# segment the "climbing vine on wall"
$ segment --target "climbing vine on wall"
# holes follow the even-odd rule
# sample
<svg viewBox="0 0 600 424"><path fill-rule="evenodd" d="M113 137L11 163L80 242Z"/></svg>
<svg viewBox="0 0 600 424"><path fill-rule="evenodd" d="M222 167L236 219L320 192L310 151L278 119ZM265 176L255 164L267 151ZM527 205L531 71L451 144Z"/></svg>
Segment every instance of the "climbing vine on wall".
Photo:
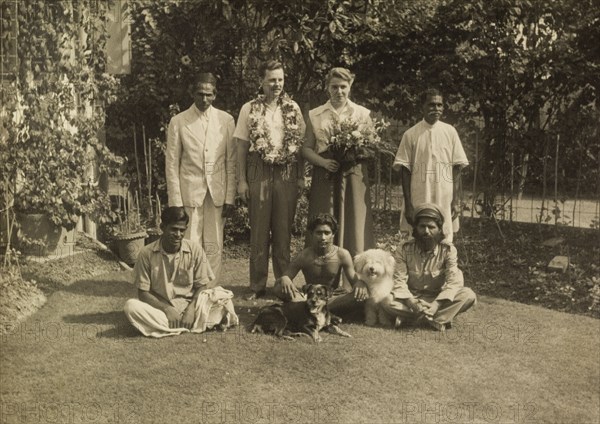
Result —
<svg viewBox="0 0 600 424"><path fill-rule="evenodd" d="M105 119L105 107L112 99L117 82L105 72L106 13L111 2L94 0L66 0L49 2L31 0L9 1L5 0L0 3L2 10L2 28L11 29L5 38L13 40L18 59L9 73L3 72L1 91L0 163L1 189L14 204L15 210L32 213L45 213L55 224L72 227L82 214L86 214L102 222L110 218L108 198L98 185L97 176L103 172L111 172L119 166L120 159L109 151L98 136Z"/></svg>

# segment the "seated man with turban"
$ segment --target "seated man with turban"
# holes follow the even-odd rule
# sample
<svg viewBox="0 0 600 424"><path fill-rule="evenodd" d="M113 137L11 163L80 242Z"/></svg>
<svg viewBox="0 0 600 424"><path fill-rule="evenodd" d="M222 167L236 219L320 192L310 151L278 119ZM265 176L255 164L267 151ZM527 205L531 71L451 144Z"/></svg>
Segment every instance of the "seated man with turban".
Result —
<svg viewBox="0 0 600 424"><path fill-rule="evenodd" d="M442 331L450 327L455 316L469 309L476 301L476 295L470 288L464 287L463 275L457 264L457 251L452 243L444 240L443 226L444 222L443 213L437 205L425 202L414 209L414 238L402 245L399 250L394 277L394 286L392 292L382 304L386 312L396 317L396 327L400 326L403 320L426 320L433 328Z"/></svg>

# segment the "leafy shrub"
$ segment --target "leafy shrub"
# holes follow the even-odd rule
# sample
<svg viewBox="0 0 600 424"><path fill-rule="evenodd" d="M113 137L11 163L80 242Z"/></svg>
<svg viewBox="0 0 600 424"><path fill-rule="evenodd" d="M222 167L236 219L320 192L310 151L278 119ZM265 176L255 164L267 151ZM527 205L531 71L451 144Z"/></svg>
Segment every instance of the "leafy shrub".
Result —
<svg viewBox="0 0 600 424"><path fill-rule="evenodd" d="M82 214L86 214L101 222L110 219L108 197L93 178L95 166L99 173L110 172L118 167L120 159L110 152L97 136L104 123L104 104L109 101L116 85L116 80L104 72L106 33L105 29L107 4L91 0L50 2L24 0L12 11L11 20L18 21L18 25L2 21L3 29L13 32L19 54L19 67L14 69L14 78L1 86L2 104L0 111L0 174L5 189L12 192L15 210L28 213L45 213L55 224L72 228ZM83 40L81 30L89 36Z"/></svg>

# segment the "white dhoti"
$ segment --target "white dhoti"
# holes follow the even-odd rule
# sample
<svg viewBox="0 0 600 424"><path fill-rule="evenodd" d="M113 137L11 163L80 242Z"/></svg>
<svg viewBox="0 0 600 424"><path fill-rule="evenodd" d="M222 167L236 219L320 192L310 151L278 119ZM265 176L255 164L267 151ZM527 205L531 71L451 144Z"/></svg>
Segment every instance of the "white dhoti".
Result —
<svg viewBox="0 0 600 424"><path fill-rule="evenodd" d="M185 332L200 333L213 328L217 325L222 324L227 327L239 324L239 319L235 312L232 300L234 293L220 287L216 287L201 292L196 303L194 324L191 330L184 328L169 328L168 320L166 314L160 310L148 304L137 299L130 299L125 302L124 312L131 324L145 336L157 338L178 335ZM191 300L183 298L175 298L170 301L178 311L183 312Z"/></svg>

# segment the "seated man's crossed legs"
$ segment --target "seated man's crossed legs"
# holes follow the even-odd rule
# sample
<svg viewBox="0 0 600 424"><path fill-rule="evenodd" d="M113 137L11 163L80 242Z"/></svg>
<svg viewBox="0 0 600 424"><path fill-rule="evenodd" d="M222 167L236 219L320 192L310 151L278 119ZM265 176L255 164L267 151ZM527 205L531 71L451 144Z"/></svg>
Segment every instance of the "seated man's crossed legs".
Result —
<svg viewBox="0 0 600 424"><path fill-rule="evenodd" d="M450 324L457 315L466 311L472 307L476 302L476 295L469 287L463 287L457 293L453 301L444 300L437 311L431 319L432 325L437 328L446 327ZM410 322L425 318L424 314L411 308L405 300L395 299L391 293L382 303L384 310L392 316ZM429 303L435 299L434 295L422 295L416 296L417 300L422 300Z"/></svg>

